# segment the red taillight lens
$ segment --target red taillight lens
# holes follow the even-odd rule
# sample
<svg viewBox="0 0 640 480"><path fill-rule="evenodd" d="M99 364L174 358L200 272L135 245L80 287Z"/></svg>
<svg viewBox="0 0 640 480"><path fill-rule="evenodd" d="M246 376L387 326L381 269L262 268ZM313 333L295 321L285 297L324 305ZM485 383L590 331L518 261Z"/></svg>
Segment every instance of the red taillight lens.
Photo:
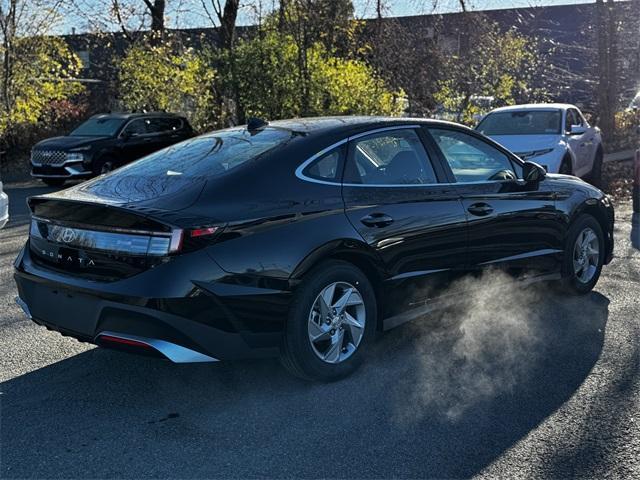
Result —
<svg viewBox="0 0 640 480"><path fill-rule="evenodd" d="M194 229L190 230L190 235L193 239L194 238L212 235L216 233L218 231L218 227L206 227L202 228Z"/></svg>
<svg viewBox="0 0 640 480"><path fill-rule="evenodd" d="M131 339L127 339L118 337L114 337L109 335L100 335L99 340L104 342L108 342L125 345L132 346L149 349L153 347L145 343Z"/></svg>

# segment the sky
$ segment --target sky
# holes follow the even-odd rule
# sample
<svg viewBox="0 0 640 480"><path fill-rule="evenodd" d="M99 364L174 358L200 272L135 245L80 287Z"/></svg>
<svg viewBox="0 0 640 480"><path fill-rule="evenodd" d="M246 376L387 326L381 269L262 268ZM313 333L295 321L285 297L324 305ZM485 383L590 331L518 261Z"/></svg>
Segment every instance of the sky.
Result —
<svg viewBox="0 0 640 480"><path fill-rule="evenodd" d="M507 8L537 6L560 5L586 3L593 3L593 1L585 0L467 0L467 4L474 10L485 10ZM389 0L388 3L391 7L389 14L396 16L414 15L425 13L433 9L433 1L417 0ZM372 0L354 0L358 16L372 16L374 13L375 2ZM435 10L440 13L455 11L459 11L459 0L437 0L437 5Z"/></svg>
<svg viewBox="0 0 640 480"><path fill-rule="evenodd" d="M212 26L202 7L203 0L168 0L167 5L167 24L171 27L193 27ZM402 16L459 11L459 0L385 0L386 6L385 16ZM593 3L594 0L466 0L469 7L474 10L482 10L521 7L559 5L586 3ZM57 29L61 33L70 33L74 30L78 32L86 31L92 21L88 21L95 13L90 11L100 3L95 0L82 0L79 4L86 6L82 15L69 15ZM376 0L353 0L357 18L366 18L375 16ZM254 11L248 8L242 8L238 18L238 25L246 25L256 23L256 15ZM274 4L274 0L261 0L266 12ZM135 1L129 0L128 4L143 5L141 0ZM98 15L107 13L102 10ZM204 0L209 5L211 0ZM111 26L106 28L111 29L115 27ZM254 0L254 4L260 3ZM179 6L176 11L175 5Z"/></svg>

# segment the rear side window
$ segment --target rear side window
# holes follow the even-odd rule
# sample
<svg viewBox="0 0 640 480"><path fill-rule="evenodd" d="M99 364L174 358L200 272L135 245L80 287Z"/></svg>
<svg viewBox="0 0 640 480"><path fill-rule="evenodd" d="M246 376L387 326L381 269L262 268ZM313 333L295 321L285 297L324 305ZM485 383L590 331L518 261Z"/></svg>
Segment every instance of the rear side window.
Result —
<svg viewBox="0 0 640 480"><path fill-rule="evenodd" d="M372 135L352 141L345 176L345 183L351 183L369 185L413 185L437 183L436 176L429 158L420 138L414 129L390 131Z"/></svg>
<svg viewBox="0 0 640 480"><path fill-rule="evenodd" d="M340 181L342 160L344 149L343 147L339 147L321 156L304 169L303 174L308 177L320 180L338 183Z"/></svg>
<svg viewBox="0 0 640 480"><path fill-rule="evenodd" d="M150 119L148 127L149 133L160 133L169 132L173 131L178 130L182 127L182 120L175 118L165 118L157 117Z"/></svg>

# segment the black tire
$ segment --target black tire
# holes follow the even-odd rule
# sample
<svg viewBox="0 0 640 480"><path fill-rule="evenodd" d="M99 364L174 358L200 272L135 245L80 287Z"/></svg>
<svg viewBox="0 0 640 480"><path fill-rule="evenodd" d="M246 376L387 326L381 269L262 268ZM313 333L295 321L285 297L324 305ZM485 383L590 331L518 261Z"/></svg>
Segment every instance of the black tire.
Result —
<svg viewBox="0 0 640 480"><path fill-rule="evenodd" d="M58 187L63 186L66 180L62 178L43 178L41 179L47 186L54 187Z"/></svg>
<svg viewBox="0 0 640 480"><path fill-rule="evenodd" d="M329 382L344 378L356 370L362 362L367 350L375 336L377 317L377 307L375 293L368 278L355 266L343 261L332 260L320 264L307 274L297 289L290 307L280 358L283 365L291 374L304 379ZM364 330L359 345L349 357L338 363L326 363L316 354L309 338L309 319L315 302L322 291L334 282L345 282L354 286L360 294L366 315Z"/></svg>
<svg viewBox="0 0 640 480"><path fill-rule="evenodd" d="M590 183L596 187L600 187L602 182L602 172L603 154L602 150L599 149L596 154L593 166L588 178Z"/></svg>
<svg viewBox="0 0 640 480"><path fill-rule="evenodd" d="M587 214L581 214L570 227L566 238L562 271L563 278L561 282L562 290L566 293L577 295L583 295L589 293L595 286L600 276L605 255L605 241L601 226L595 218ZM576 272L574 266L574 249L579 235L587 229L593 231L598 239L599 253L597 264L595 271L589 281L585 282L581 281Z"/></svg>
<svg viewBox="0 0 640 480"><path fill-rule="evenodd" d="M570 158L565 157L562 162L559 169L559 173L562 174L568 175L572 175L572 167Z"/></svg>
<svg viewBox="0 0 640 480"><path fill-rule="evenodd" d="M93 162L92 170L95 176L111 172L115 169L116 162L114 158L110 157L103 157Z"/></svg>

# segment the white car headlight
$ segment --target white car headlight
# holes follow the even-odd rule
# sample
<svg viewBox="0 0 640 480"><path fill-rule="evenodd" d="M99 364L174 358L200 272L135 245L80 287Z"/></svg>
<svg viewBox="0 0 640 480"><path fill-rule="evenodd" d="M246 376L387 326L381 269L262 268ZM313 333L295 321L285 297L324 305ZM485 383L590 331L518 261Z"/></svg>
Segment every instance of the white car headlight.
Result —
<svg viewBox="0 0 640 480"><path fill-rule="evenodd" d="M547 148L549 149L535 150L536 151L522 152L516 153L520 158L524 160L528 160L532 158L540 156L545 155L552 152L555 149L551 148Z"/></svg>
<svg viewBox="0 0 640 480"><path fill-rule="evenodd" d="M71 162L79 161L78 162L85 160L84 159L84 154L83 154L79 152L68 152L66 155L66 161Z"/></svg>

